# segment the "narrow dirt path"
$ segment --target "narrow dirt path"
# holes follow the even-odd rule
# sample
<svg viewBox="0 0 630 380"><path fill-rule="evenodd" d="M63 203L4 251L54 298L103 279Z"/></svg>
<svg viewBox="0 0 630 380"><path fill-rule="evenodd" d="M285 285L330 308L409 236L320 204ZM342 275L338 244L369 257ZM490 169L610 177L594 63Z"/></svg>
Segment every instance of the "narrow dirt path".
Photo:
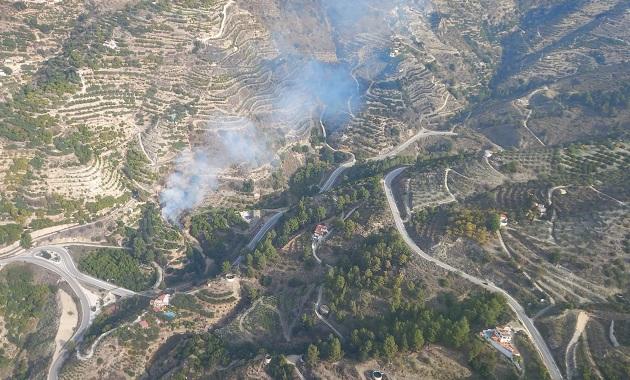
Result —
<svg viewBox="0 0 630 380"><path fill-rule="evenodd" d="M452 169L449 168L445 169L444 180L444 181L443 185L447 192L453 200L454 202L458 202L456 197L452 193L449 188L448 185L448 175L451 170L452 172Z"/></svg>
<svg viewBox="0 0 630 380"><path fill-rule="evenodd" d="M155 166L156 164L154 160L153 160L145 149L142 139L142 134L140 133L139 132L137 136L138 138L138 142L141 149L147 159L150 162L151 166Z"/></svg>
<svg viewBox="0 0 630 380"><path fill-rule="evenodd" d="M620 345L615 335L614 330L614 325L615 321L613 320L612 320L609 327L609 338L611 342L611 344L615 347L619 347Z"/></svg>
<svg viewBox="0 0 630 380"><path fill-rule="evenodd" d="M320 285L319 289L318 290L318 296L317 301L315 304L314 311L318 319L319 319L323 322L339 337L342 342L344 339L343 335L329 322L319 313L319 309L322 297L323 286Z"/></svg>
<svg viewBox="0 0 630 380"><path fill-rule="evenodd" d="M595 192L604 197L614 201L618 203L619 205L624 206L626 205L625 202L619 200L609 195L598 190L592 186L589 186L589 188L593 190Z"/></svg>
<svg viewBox="0 0 630 380"><path fill-rule="evenodd" d="M486 151L486 152L484 155L484 161L491 170L499 175L500 178L505 178L506 176L491 165L489 161L489 157L491 157L492 153L493 152Z"/></svg>
<svg viewBox="0 0 630 380"><path fill-rule="evenodd" d="M247 335L248 340L253 340L252 335L249 331L244 328L243 323L244 319L254 310L256 306L262 302L262 298L258 298L239 318L238 325L239 331Z"/></svg>
<svg viewBox="0 0 630 380"><path fill-rule="evenodd" d="M78 309L73 299L68 293L61 289L58 289L58 297L61 309L61 313L60 317L58 330L54 341L56 346L52 360L53 364L57 359L62 350L63 346L70 340L78 323Z"/></svg>
<svg viewBox="0 0 630 380"><path fill-rule="evenodd" d="M591 316L585 312L581 311L578 314L575 328L574 333L572 337L567 346L565 358L565 363L567 379L571 380L577 365L576 360L576 349L578 341L584 330Z"/></svg>
<svg viewBox="0 0 630 380"><path fill-rule="evenodd" d="M538 90L531 93L525 100L520 99L512 101L512 106L521 112L521 107L527 110L527 114L521 124L537 142L543 146L546 146L544 142L529 128L528 124L529 118L530 120L532 114L534 110L528 109L529 105L529 98Z"/></svg>

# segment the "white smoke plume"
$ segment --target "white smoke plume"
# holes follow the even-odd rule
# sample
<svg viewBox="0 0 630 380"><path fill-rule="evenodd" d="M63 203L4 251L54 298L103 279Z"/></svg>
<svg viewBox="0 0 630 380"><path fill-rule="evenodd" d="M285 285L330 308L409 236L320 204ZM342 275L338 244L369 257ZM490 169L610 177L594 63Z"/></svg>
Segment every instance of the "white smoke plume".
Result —
<svg viewBox="0 0 630 380"><path fill-rule="evenodd" d="M290 84L276 91L280 94L276 102L276 108L280 110L272 117L289 123L288 128L296 128L298 121L312 117L315 108L324 109L331 120L341 120L354 111L360 110L363 100L361 94L367 87L361 88L351 68L360 66L354 61L357 54L352 53L353 36L364 33L377 34L386 41L389 28L383 17L390 17L396 6L394 0L319 0L313 4L308 0L296 0L295 7L303 1L311 6L318 6L323 16L320 27L326 31L334 30L333 34L342 36L345 43L337 48L338 63L323 63L304 53L298 53L290 42L290 37L274 30L276 44L281 53L276 60L269 62L274 73L277 66L294 73ZM227 120L220 117L208 124L210 130L227 132L211 133L191 151L181 155L160 196L164 217L176 224L182 214L201 205L209 193L217 188L217 174L231 166L244 164L254 168L268 162L274 157L261 131L248 119Z"/></svg>
<svg viewBox="0 0 630 380"><path fill-rule="evenodd" d="M184 153L177 159L174 172L168 178L165 189L160 193L160 202L162 206L162 215L168 220L176 224L183 213L201 205L208 194L216 189L218 185L217 176L222 171L231 166L238 165L254 168L271 161L273 155L267 145L264 137L259 131L249 120L242 118L228 121L218 117L208 125L210 130L201 142L190 151Z"/></svg>

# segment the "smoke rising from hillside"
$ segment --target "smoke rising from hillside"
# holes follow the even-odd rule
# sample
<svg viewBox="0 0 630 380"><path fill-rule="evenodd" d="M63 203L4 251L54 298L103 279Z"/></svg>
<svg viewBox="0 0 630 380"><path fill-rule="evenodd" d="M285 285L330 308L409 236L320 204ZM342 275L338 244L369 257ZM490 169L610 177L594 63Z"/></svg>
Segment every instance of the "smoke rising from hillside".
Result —
<svg viewBox="0 0 630 380"><path fill-rule="evenodd" d="M353 111L357 112L361 105L361 97L359 93L359 82L353 77L350 53L347 48L337 48L337 57L340 63L327 63L319 61L306 53L299 53L287 39L279 36L274 41L281 53L280 57L270 63L273 73L277 67L292 73L290 83L277 91L280 95L276 102L275 107L283 111L274 118L293 121L306 119L312 117L315 110L325 110L328 117L334 120L346 119ZM183 213L200 205L208 194L217 188L217 175L223 170L231 166L239 164L255 167L270 161L274 155L269 149L264 138L251 121L242 118L243 128L231 133L209 136L207 142L180 156L176 163L175 171L170 175L160 197L164 217L176 223ZM375 12L375 6L382 10L384 1L368 0L321 0L319 4L322 15L326 15L321 21L320 27L333 35L341 33L352 36L356 33L380 33L386 26L362 20L367 14ZM222 121L209 123L209 127L218 129L222 128Z"/></svg>
<svg viewBox="0 0 630 380"><path fill-rule="evenodd" d="M173 223L177 224L180 217L184 212L195 208L202 204L206 196L217 188L218 184L217 176L224 170L232 166L237 165L253 168L271 161L273 155L266 145L265 139L254 125L248 119L230 120L229 124L226 120L219 117L209 123L210 129L218 131L208 133L200 145L193 147L192 151L183 153L177 160L175 170L168 178L165 189L160 193L160 202L162 206L162 213L165 218ZM227 129L236 124L240 129Z"/></svg>
<svg viewBox="0 0 630 380"><path fill-rule="evenodd" d="M283 89L282 94L276 104L277 109L288 110L290 117L299 119L312 117L313 111L325 109L327 114L335 116L349 113L348 102L351 98L354 107L359 107L358 102L360 98L357 84L351 75L349 65L342 63L334 64L326 63L311 59L307 60L302 58L293 60L290 64L297 66L296 80L288 86Z"/></svg>

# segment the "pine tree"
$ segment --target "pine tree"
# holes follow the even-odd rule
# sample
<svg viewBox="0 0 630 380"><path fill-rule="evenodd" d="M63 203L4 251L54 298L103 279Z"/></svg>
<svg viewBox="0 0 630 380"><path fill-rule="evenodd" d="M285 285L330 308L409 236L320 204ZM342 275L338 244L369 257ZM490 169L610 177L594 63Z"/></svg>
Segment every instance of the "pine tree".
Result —
<svg viewBox="0 0 630 380"><path fill-rule="evenodd" d="M330 340L328 347L328 360L332 362L336 362L340 360L343 356L343 352L341 348L341 344L338 338L333 336Z"/></svg>
<svg viewBox="0 0 630 380"><path fill-rule="evenodd" d="M317 346L313 344L309 344L307 351L306 360L307 364L312 367L316 365L319 359L319 350Z"/></svg>
<svg viewBox="0 0 630 380"><path fill-rule="evenodd" d="M382 349L384 357L390 360L395 356L398 351L398 347L395 341L395 338L391 335L387 335L384 341Z"/></svg>

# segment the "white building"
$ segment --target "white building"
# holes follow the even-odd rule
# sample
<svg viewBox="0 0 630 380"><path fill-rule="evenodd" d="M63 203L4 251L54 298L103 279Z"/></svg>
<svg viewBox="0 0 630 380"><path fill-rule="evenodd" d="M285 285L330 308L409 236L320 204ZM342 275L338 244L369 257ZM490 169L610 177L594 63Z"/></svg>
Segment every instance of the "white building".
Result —
<svg viewBox="0 0 630 380"><path fill-rule="evenodd" d="M151 307L152 305L154 310L161 310L166 307L169 306L170 302L170 294L162 294L155 299L151 301Z"/></svg>
<svg viewBox="0 0 630 380"><path fill-rule="evenodd" d="M503 327L497 327L494 329L483 330L480 334L480 336L490 343L497 350L510 359L514 359L514 357L520 356L520 354L517 349L517 348L512 345L512 341L514 332L512 328L508 326Z"/></svg>

